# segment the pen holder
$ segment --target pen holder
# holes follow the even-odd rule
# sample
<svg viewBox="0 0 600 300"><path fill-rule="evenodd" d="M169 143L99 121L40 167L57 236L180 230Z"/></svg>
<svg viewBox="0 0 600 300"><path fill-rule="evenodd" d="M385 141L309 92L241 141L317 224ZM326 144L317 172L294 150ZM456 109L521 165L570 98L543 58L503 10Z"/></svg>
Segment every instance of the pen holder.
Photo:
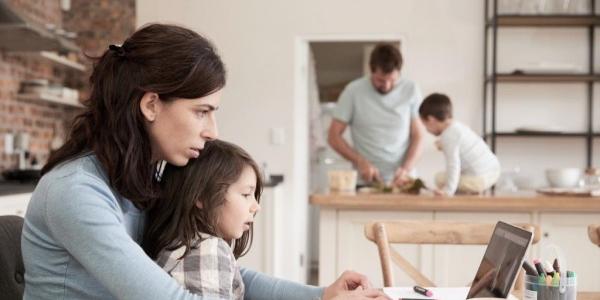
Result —
<svg viewBox="0 0 600 300"><path fill-rule="evenodd" d="M539 281L539 276L525 276L525 283L524 300L576 300L577 292L577 277L566 277L565 273L565 278L561 277L559 285L548 285Z"/></svg>

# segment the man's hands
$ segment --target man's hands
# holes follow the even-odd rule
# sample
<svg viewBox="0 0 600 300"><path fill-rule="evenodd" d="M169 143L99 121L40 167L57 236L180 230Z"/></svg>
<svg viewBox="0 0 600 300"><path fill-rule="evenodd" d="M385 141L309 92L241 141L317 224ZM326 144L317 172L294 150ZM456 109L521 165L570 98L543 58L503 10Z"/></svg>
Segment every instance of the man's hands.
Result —
<svg viewBox="0 0 600 300"><path fill-rule="evenodd" d="M370 281L364 275L351 271L345 271L336 281L325 289L322 299L325 300L359 300L368 299L389 300L390 298L385 295L382 291L372 288Z"/></svg>
<svg viewBox="0 0 600 300"><path fill-rule="evenodd" d="M400 187L406 184L410 181L409 170L403 167L399 167L395 172L393 183L396 186Z"/></svg>
<svg viewBox="0 0 600 300"><path fill-rule="evenodd" d="M356 164L356 165L361 177L364 181L369 183L372 182L381 182L382 180L380 176L379 170L367 160L363 158L359 158Z"/></svg>

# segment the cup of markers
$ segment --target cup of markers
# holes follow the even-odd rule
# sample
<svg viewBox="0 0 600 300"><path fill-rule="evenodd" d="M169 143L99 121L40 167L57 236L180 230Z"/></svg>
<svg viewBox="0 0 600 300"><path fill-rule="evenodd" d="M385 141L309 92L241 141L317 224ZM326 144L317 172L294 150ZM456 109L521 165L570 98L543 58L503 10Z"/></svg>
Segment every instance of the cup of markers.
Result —
<svg viewBox="0 0 600 300"><path fill-rule="evenodd" d="M575 272L562 270L556 258L552 264L548 261L543 262L539 260L535 259L533 265L526 261L523 264L526 274L525 279L525 285L524 300L576 300L577 292L577 278Z"/></svg>

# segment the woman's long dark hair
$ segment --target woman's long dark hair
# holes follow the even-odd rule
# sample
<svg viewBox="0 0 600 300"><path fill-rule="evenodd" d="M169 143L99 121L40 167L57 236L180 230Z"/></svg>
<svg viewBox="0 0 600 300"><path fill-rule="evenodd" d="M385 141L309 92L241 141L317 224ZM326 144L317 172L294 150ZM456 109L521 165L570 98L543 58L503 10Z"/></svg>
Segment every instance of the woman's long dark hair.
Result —
<svg viewBox="0 0 600 300"><path fill-rule="evenodd" d="M215 140L206 143L205 147L197 159L192 159L186 166L180 167L167 164L161 177L161 198L148 210L142 247L151 258L156 259L162 249L172 250L186 245L184 256L195 246L198 232L202 232L218 236L217 227L219 211L227 200L225 198L228 188L239 179L244 168L250 166L256 174L257 181L254 196L259 202L262 191L262 181L257 164L246 151L235 145L224 141ZM242 256L251 248L253 227L248 231L244 232L241 238L228 242L233 243L233 253L236 258ZM202 204L202 208L196 207L199 200Z"/></svg>
<svg viewBox="0 0 600 300"><path fill-rule="evenodd" d="M181 98L192 99L204 97L224 87L226 74L223 63L210 42L192 30L173 25L152 24L139 29L120 46L112 45L96 61L90 78L91 94L85 104L87 109L75 118L68 140L59 150L52 154L41 173L45 174L61 163L70 160L90 151L95 154L106 172L111 186L123 196L129 199L137 208L147 208L159 197L158 185L156 179L156 162L152 163L152 152L151 145L139 104L142 97L146 92L153 92L158 94L161 101L170 101Z"/></svg>

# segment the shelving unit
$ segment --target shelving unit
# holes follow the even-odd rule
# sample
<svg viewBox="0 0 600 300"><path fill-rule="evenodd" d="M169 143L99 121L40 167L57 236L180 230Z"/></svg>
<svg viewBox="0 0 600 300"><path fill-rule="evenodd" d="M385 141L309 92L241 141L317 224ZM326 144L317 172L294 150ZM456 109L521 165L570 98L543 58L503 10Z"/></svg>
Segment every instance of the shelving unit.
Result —
<svg viewBox="0 0 600 300"><path fill-rule="evenodd" d="M79 47L74 42L67 38L42 26L29 22L23 18L8 5L4 0L0 0L0 50L5 51L56 51L62 53L79 51Z"/></svg>
<svg viewBox="0 0 600 300"><path fill-rule="evenodd" d="M74 61L68 59L63 56L59 55L58 53L47 51L41 51L39 54L40 56L52 61L55 63L74 70L84 72L86 71L86 67L84 65Z"/></svg>
<svg viewBox="0 0 600 300"><path fill-rule="evenodd" d="M592 165L593 143L594 137L600 137L600 133L593 132L593 110L594 82L600 82L600 74L594 73L595 27L600 26L600 15L596 14L596 0L590 0L590 9L587 15L498 15L498 0L486 0L484 7L484 17L485 23L484 40L483 121L484 138L490 143L492 151L496 152L497 144L497 138L506 137L571 138L586 138L587 168ZM502 83L521 83L525 84L536 83L583 83L587 85L587 115L582 117L587 117L587 130L583 132L558 132L554 131L516 132L497 132L497 85ZM498 31L499 27L567 27L588 28L588 69L586 73L525 73L521 72L509 73L497 73L498 56L497 52L498 38ZM490 118L491 128L488 128L488 105L490 105L491 114ZM491 49L488 49L489 45L489 37L491 37ZM488 70L488 63L491 63L491 70Z"/></svg>
<svg viewBox="0 0 600 300"><path fill-rule="evenodd" d="M47 93L34 93L36 94L30 93L32 94L18 94L17 99L21 101L31 101L29 102L44 101L59 104L77 107L84 107L79 101L79 99L73 98L68 98L62 97Z"/></svg>

